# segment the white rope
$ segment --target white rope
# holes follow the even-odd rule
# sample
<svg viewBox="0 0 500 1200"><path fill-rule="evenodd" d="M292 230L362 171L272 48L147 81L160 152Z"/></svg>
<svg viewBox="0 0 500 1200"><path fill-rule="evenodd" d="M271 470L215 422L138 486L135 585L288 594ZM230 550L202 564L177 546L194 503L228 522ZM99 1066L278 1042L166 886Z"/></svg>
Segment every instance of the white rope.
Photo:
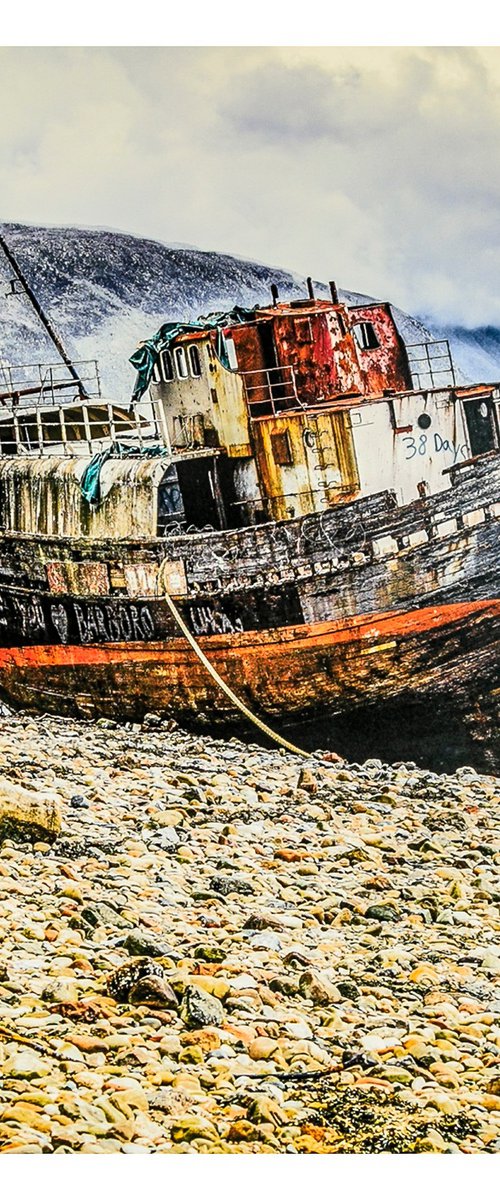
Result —
<svg viewBox="0 0 500 1200"><path fill-rule="evenodd" d="M176 623L198 658L216 683L237 708L258 728L276 743L290 752L306 758L310 758L310 753L297 746L283 738L264 723L245 705L222 678L203 652L185 623L180 613L166 588L162 594ZM162 574L161 566L158 576L158 583L163 582L161 578Z"/></svg>

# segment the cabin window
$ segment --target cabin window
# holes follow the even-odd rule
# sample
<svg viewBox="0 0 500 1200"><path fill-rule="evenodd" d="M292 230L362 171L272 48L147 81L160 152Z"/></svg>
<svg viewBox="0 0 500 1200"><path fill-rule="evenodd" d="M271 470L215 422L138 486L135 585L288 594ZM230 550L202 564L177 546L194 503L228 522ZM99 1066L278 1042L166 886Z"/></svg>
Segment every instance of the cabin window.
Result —
<svg viewBox="0 0 500 1200"><path fill-rule="evenodd" d="M56 410L54 413L43 413L41 416L42 432L43 442L50 445L58 444L63 442L61 416L61 412Z"/></svg>
<svg viewBox="0 0 500 1200"><path fill-rule="evenodd" d="M38 429L35 417L30 414L19 418L19 430L20 442L30 450L39 449Z"/></svg>
<svg viewBox="0 0 500 1200"><path fill-rule="evenodd" d="M192 377L200 377L202 373L199 353L198 348L194 345L189 346L189 360Z"/></svg>
<svg viewBox="0 0 500 1200"><path fill-rule="evenodd" d="M161 374L159 368L158 362L155 362L153 369L153 380L156 384L161 382Z"/></svg>
<svg viewBox="0 0 500 1200"><path fill-rule="evenodd" d="M183 347L177 347L175 350L175 359L178 378L183 379L188 377L188 369L185 351Z"/></svg>
<svg viewBox="0 0 500 1200"><path fill-rule="evenodd" d="M294 460L290 438L288 431L280 433L271 434L271 446L274 459L277 465L283 466L288 465L292 465Z"/></svg>
<svg viewBox="0 0 500 1200"><path fill-rule="evenodd" d="M313 341L312 334L311 322L309 318L296 318L294 322L295 336L298 343L309 343Z"/></svg>
<svg viewBox="0 0 500 1200"><path fill-rule="evenodd" d="M163 374L163 379L167 382L174 380L174 374L172 356L169 350L164 350L161 355L161 362Z"/></svg>
<svg viewBox="0 0 500 1200"><path fill-rule="evenodd" d="M79 441L86 440L86 432L84 412L82 407L72 407L64 410L64 422L68 441Z"/></svg>
<svg viewBox="0 0 500 1200"><path fill-rule="evenodd" d="M353 326L353 331L360 349L364 350L375 349L379 347L379 342L376 335L374 327L371 322L361 322Z"/></svg>
<svg viewBox="0 0 500 1200"><path fill-rule="evenodd" d="M238 370L238 363L235 345L233 338L231 336L225 335L225 339L227 358L231 370Z"/></svg>

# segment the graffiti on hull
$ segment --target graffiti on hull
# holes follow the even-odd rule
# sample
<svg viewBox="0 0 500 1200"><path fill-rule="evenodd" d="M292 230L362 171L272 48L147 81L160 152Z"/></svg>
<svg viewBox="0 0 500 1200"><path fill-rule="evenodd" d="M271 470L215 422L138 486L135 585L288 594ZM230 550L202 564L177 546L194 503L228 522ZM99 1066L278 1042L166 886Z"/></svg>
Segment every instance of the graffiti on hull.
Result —
<svg viewBox="0 0 500 1200"><path fill-rule="evenodd" d="M35 593L5 592L0 595L0 637L3 644L18 640L32 644L41 643L83 644L130 642L152 640L158 635L150 605L142 603L96 603L83 600L61 599L56 600Z"/></svg>

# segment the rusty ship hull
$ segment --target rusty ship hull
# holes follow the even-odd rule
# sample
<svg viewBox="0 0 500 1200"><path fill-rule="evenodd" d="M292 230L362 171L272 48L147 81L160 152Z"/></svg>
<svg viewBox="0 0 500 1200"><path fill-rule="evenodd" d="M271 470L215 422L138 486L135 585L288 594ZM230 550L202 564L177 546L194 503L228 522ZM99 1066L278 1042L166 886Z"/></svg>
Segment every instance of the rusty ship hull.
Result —
<svg viewBox="0 0 500 1200"><path fill-rule="evenodd" d="M406 700L442 698L452 688L456 703L470 701L471 692L496 687L500 644L500 599L429 607L411 611L370 614L363 618L199 638L200 647L234 691L260 714L298 721L331 712L337 714L398 698ZM109 716L122 719L140 719L151 710L194 720L209 717L214 726L234 720L236 713L181 637L147 643L120 642L84 645L38 644L0 648L1 689L5 697L26 708L87 717Z"/></svg>
<svg viewBox="0 0 500 1200"><path fill-rule="evenodd" d="M135 541L6 534L1 536L0 627L0 685L5 698L23 707L70 714L138 719L151 711L219 724L231 721L236 715L182 636L161 593L169 590L202 650L239 697L263 717L296 721L397 701L423 700L438 706L452 696L457 711L495 713L500 686L499 456L493 453L457 469L448 491L396 508L388 492L301 519L234 530Z"/></svg>

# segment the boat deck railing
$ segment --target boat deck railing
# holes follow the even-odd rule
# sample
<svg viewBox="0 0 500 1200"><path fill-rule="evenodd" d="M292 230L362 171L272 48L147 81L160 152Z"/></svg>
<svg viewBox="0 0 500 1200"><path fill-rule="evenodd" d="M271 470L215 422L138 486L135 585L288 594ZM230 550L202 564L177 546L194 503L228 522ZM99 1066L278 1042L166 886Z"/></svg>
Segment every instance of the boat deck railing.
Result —
<svg viewBox="0 0 500 1200"><path fill-rule="evenodd" d="M77 379L73 376L63 362L53 363L35 363L11 365L0 360L0 399L4 404L23 405L59 405L65 393L72 391L77 398L81 395L92 398L101 398L101 386L97 360L84 360L72 363Z"/></svg>
<svg viewBox="0 0 500 1200"><path fill-rule="evenodd" d="M455 370L448 340L443 339L438 341L410 344L406 344L406 349L413 385L417 389L422 389L455 386L456 382Z"/></svg>
<svg viewBox="0 0 500 1200"><path fill-rule="evenodd" d="M130 408L102 397L98 366L95 360L73 362L74 376L64 363L34 363L12 366L0 361L0 455L73 455L90 456L116 442L136 446L140 452L153 442L169 445L167 436L155 407L147 403Z"/></svg>
<svg viewBox="0 0 500 1200"><path fill-rule="evenodd" d="M290 365L282 365L274 367L240 372L243 383L245 395L251 418L257 418L263 416L276 415L288 409L303 407L298 394L294 368Z"/></svg>
<svg viewBox="0 0 500 1200"><path fill-rule="evenodd" d="M153 412L148 413L130 412L125 408L101 398L80 400L54 405L36 405L17 407L4 414L0 411L0 456L31 455L91 456L116 442L137 447L139 452L148 446L161 440L158 425Z"/></svg>

